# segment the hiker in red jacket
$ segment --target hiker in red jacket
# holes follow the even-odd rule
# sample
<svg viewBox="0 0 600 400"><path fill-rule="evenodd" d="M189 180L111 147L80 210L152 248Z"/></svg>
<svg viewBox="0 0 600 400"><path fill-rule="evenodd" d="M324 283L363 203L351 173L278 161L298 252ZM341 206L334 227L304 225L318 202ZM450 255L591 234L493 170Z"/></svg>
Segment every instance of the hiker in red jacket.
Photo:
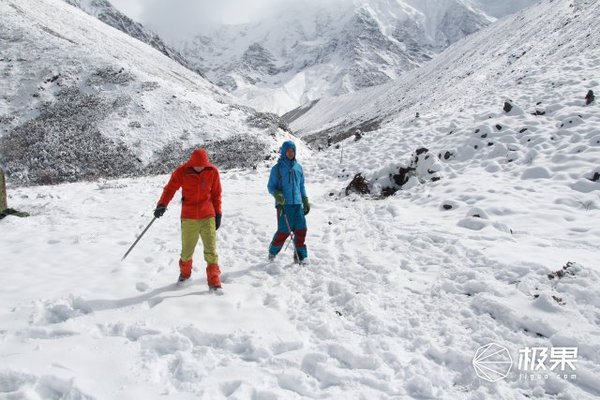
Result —
<svg viewBox="0 0 600 400"><path fill-rule="evenodd" d="M219 172L216 166L210 164L206 149L201 148L195 150L188 161L180 166L173 172L169 181L165 187L154 213L155 218L160 218L165 212L166 208L178 189L182 188L181 232L182 242L182 249L179 264L180 268L179 283L189 279L191 275L194 250L199 238L201 236L204 249L204 258L207 264L206 272L209 289L221 288L220 273L216 244L216 230L220 227L222 213L221 208L221 185Z"/></svg>

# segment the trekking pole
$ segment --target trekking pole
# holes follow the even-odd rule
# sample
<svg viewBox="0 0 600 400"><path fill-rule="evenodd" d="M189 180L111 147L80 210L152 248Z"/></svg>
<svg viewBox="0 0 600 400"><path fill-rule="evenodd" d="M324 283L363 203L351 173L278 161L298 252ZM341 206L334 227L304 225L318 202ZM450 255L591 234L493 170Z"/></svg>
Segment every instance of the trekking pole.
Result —
<svg viewBox="0 0 600 400"><path fill-rule="evenodd" d="M298 260L300 260L300 257L295 244L295 235L292 231L287 216L282 206L282 214L283 214L286 225L290 233L291 240L292 244L293 242L294 252ZM289 245L288 241L284 250L285 251Z"/></svg>
<svg viewBox="0 0 600 400"><path fill-rule="evenodd" d="M155 216L152 220L138 237L125 254L122 258L121 261L123 261L128 255L131 251L136 245L150 227L154 222L157 218Z"/></svg>

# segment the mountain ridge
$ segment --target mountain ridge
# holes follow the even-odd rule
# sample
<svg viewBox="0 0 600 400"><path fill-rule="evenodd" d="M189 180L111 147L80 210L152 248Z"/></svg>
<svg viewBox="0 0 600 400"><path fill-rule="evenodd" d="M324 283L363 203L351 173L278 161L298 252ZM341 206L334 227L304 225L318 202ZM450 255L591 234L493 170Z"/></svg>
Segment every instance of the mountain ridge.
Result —
<svg viewBox="0 0 600 400"><path fill-rule="evenodd" d="M222 26L211 35L205 35L171 44L180 50L185 57L198 65L211 80L248 104L258 109L282 113L328 94L342 94L381 84L397 78L404 72L421 66L450 44L488 25L493 20L459 0L452 0L451 6L443 8L432 18L407 3L373 0L369 2L358 1L341 5L339 10L323 6L301 11L294 15L290 12L274 13L264 21L244 25Z"/></svg>

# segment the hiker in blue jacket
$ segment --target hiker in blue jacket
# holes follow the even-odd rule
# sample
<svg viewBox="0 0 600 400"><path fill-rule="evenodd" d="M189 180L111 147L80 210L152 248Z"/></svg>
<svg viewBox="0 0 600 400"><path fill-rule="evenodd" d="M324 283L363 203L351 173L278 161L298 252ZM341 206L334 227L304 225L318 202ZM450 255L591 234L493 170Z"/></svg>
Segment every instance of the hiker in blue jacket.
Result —
<svg viewBox="0 0 600 400"><path fill-rule="evenodd" d="M289 235L293 232L295 249L294 254L294 262L301 264L307 263L307 249L305 243L307 228L305 216L310 210L310 205L306 193L303 170L301 166L296 160L296 147L293 141L287 141L282 144L279 161L272 167L267 187L270 194L274 196L276 204L278 227L269 248L269 260L273 260L280 251Z"/></svg>

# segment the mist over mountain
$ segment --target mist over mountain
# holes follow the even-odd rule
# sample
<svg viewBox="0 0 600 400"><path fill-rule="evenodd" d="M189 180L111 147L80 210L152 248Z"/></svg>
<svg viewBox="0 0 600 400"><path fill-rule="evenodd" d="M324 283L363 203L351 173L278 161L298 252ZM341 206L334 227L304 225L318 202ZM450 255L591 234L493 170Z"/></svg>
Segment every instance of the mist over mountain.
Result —
<svg viewBox="0 0 600 400"><path fill-rule="evenodd" d="M253 2L252 6L235 1L227 1L218 6L207 8L206 2L191 2L179 0L168 7L158 2L149 3L142 14L141 21L157 32L212 81L250 105L261 110L283 113L310 101L329 95L340 95L387 82L396 79L405 72L421 66L451 44L487 26L496 19L531 4L533 0L518 0L505 2L501 5L485 0L353 0Z"/></svg>

